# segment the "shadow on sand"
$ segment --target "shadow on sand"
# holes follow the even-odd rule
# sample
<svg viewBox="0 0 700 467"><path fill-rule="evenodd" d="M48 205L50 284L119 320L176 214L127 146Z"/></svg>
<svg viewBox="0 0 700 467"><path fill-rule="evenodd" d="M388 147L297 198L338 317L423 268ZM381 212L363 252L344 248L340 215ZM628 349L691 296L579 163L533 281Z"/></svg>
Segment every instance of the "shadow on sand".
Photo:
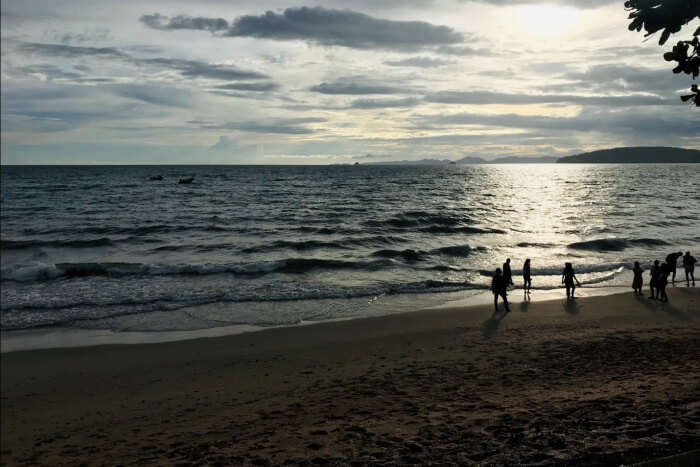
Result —
<svg viewBox="0 0 700 467"><path fill-rule="evenodd" d="M652 312L662 312L677 320L686 321L692 321L694 317L686 312L675 307L668 302L661 302L657 300L648 299L646 296L642 295L635 298L647 309Z"/></svg>
<svg viewBox="0 0 700 467"><path fill-rule="evenodd" d="M525 295L523 299L524 300L520 302L519 307L520 311L523 312L527 312L530 304L530 299L529 295Z"/></svg>
<svg viewBox="0 0 700 467"><path fill-rule="evenodd" d="M501 322L501 321L510 313L504 310L500 311L494 312L492 316L482 324L482 334L486 339L493 337L497 332Z"/></svg>
<svg viewBox="0 0 700 467"><path fill-rule="evenodd" d="M580 309L579 305L575 299L567 299L564 304L563 306L564 310L565 311L571 315L575 315L579 313Z"/></svg>

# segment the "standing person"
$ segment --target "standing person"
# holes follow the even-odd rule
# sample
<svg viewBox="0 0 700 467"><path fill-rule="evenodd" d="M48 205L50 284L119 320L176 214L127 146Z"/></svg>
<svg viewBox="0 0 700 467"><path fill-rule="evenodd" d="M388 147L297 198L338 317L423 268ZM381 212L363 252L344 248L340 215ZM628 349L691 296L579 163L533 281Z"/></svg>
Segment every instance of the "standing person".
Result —
<svg viewBox="0 0 700 467"><path fill-rule="evenodd" d="M492 281L491 288L492 292L494 295L494 302L495 312L498 312L498 308L497 303L499 294L501 296L504 303L505 308L506 312L510 312L507 297L507 288L508 284L503 276L500 268L496 268Z"/></svg>
<svg viewBox="0 0 700 467"><path fill-rule="evenodd" d="M677 259L683 256L683 252L678 252L676 253L672 253L666 256L666 260L667 266L668 264L669 271L672 275L672 282L675 282L676 271L677 265Z"/></svg>
<svg viewBox="0 0 700 467"><path fill-rule="evenodd" d="M632 288L634 289L636 295L642 296L643 277L642 279L643 270L640 266L639 262L635 260L633 270L634 276L632 284Z"/></svg>
<svg viewBox="0 0 700 467"><path fill-rule="evenodd" d="M662 263L657 269L657 277L656 281L657 293L658 299L663 302L668 302L668 298L666 292L666 286L668 282L668 277L670 273L672 268L676 268L668 263Z"/></svg>
<svg viewBox="0 0 700 467"><path fill-rule="evenodd" d="M689 287L690 285L689 277L692 278L692 283L695 287L694 270L695 264L697 261L695 257L690 255L688 250L683 257L683 263L684 267L687 286Z"/></svg>
<svg viewBox="0 0 700 467"><path fill-rule="evenodd" d="M523 275L524 285L523 284L524 293L529 295L531 287L531 271L530 260L529 258L525 260L522 271Z"/></svg>
<svg viewBox="0 0 700 467"><path fill-rule="evenodd" d="M576 277L571 263L566 261L565 266L562 275L562 283L564 283L566 288L567 299L575 299L574 293L575 289L575 283L581 285Z"/></svg>
<svg viewBox="0 0 700 467"><path fill-rule="evenodd" d="M659 261L655 260L650 270L650 283L649 281L650 294L649 299L656 299L658 294L657 279L659 267Z"/></svg>
<svg viewBox="0 0 700 467"><path fill-rule="evenodd" d="M510 265L510 258L507 258L506 262L503 265L503 276L506 286L510 285L514 285L513 281L512 280L512 273Z"/></svg>

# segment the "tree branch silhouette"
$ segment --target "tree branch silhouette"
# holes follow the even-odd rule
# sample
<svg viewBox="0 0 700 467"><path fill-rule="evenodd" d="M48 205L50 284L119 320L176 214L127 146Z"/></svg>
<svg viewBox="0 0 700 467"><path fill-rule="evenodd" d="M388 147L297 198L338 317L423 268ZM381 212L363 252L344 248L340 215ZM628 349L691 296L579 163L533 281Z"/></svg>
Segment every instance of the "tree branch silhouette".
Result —
<svg viewBox="0 0 700 467"><path fill-rule="evenodd" d="M628 0L624 3L626 11L630 11L628 18L632 20L628 27L630 31L635 30L640 32L643 27L646 32L645 37L650 36L662 30L658 45L664 45L672 33L679 32L682 27L696 18L700 18L700 0ZM673 69L674 73L684 73L692 76L694 81L700 73L700 26L694 31L692 40L678 41L671 52L666 52L663 56L666 61L678 63ZM690 101L700 108L700 90L697 84L693 84L690 89L691 94L679 96L682 102Z"/></svg>

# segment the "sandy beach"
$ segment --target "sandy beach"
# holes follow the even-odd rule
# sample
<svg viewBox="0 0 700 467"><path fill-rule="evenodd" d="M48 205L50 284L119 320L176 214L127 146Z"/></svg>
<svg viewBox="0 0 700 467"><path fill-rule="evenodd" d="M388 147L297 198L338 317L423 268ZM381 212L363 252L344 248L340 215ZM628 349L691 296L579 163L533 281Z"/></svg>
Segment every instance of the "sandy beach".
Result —
<svg viewBox="0 0 700 467"><path fill-rule="evenodd" d="M249 333L231 336L146 345L115 345L5 353L2 357L2 464L7 465L272 465L290 464L589 465L622 465L681 454L664 465L696 465L700 443L700 289L672 288L668 305L629 293L571 301L521 302L514 292L511 314L494 314L489 306L426 311Z"/></svg>

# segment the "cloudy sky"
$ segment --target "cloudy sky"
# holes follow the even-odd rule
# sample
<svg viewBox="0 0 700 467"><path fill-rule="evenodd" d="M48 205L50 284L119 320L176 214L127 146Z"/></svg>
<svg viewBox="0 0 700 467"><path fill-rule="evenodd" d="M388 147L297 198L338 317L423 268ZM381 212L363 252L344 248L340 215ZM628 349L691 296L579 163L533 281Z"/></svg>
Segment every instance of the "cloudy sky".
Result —
<svg viewBox="0 0 700 467"><path fill-rule="evenodd" d="M659 48L656 40L628 30L623 0L369 0L298 3L262 0L141 1L101 2L92 0L16 1L2 1L2 163L277 163L316 164L436 158L563 155L601 148L632 145L666 145L700 148L700 113L677 98L692 82L687 76L675 76L661 55L674 41L687 38L698 25L697 20Z"/></svg>

